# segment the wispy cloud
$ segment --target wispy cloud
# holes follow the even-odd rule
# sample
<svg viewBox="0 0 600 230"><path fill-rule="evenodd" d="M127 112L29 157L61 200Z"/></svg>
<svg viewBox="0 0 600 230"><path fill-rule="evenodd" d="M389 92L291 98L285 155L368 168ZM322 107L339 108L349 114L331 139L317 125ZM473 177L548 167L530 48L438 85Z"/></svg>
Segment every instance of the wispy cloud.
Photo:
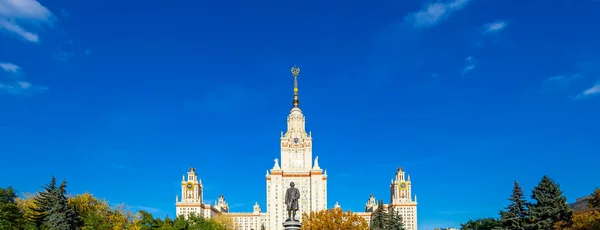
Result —
<svg viewBox="0 0 600 230"><path fill-rule="evenodd" d="M4 0L0 2L0 31L10 34L16 35L27 41L36 43L40 41L39 35L25 28L25 26L34 27L38 27L43 24L50 24L53 17L52 12L35 0Z"/></svg>
<svg viewBox="0 0 600 230"><path fill-rule="evenodd" d="M559 75L547 78L542 83L542 92L549 92L564 91L568 89L572 83L574 81L582 77L582 76L578 74L574 74L572 75Z"/></svg>
<svg viewBox="0 0 600 230"><path fill-rule="evenodd" d="M485 34L497 33L502 31L508 26L508 22L504 20L499 20L485 25L483 34L484 33Z"/></svg>
<svg viewBox="0 0 600 230"><path fill-rule="evenodd" d="M65 50L59 47L53 54L52 56L53 60L61 62L65 62L68 61L75 55L74 52L65 51Z"/></svg>
<svg viewBox="0 0 600 230"><path fill-rule="evenodd" d="M1 68L5 71L11 74L16 74L20 72L20 67L12 63L4 62L0 62L0 68Z"/></svg>
<svg viewBox="0 0 600 230"><path fill-rule="evenodd" d="M430 3L424 6L424 8L419 11L411 13L404 18L405 22L412 24L416 28L425 28L433 26L446 19L454 12L463 9L471 0L450 0L452 1Z"/></svg>
<svg viewBox="0 0 600 230"><path fill-rule="evenodd" d="M9 77L5 79L0 78L0 92L5 92L12 95L21 95L30 96L34 94L43 92L49 89L45 86L35 85L27 81L23 80L23 76L21 73L21 68L17 65L13 63L5 62L0 62L0 67L5 74L0 75L0 76L5 75Z"/></svg>
<svg viewBox="0 0 600 230"><path fill-rule="evenodd" d="M598 81L591 87L583 91L574 98L578 100L588 98L592 96L595 96L600 95L600 81Z"/></svg>
<svg viewBox="0 0 600 230"><path fill-rule="evenodd" d="M475 62L472 56L470 56L465 59L465 66L462 71L462 73L463 75L471 71L475 68Z"/></svg>

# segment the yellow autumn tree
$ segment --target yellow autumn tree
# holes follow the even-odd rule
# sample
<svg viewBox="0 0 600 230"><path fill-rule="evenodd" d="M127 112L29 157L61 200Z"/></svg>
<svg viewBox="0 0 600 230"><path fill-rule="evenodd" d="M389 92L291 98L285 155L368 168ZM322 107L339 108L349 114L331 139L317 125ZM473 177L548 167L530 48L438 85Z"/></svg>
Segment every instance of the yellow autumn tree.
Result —
<svg viewBox="0 0 600 230"><path fill-rule="evenodd" d="M95 229L118 230L133 227L134 214L128 210L122 205L115 207L111 207L106 200L98 198L87 192L69 197L68 201L70 206L78 213L79 217L83 222L84 227L81 230Z"/></svg>
<svg viewBox="0 0 600 230"><path fill-rule="evenodd" d="M226 227L226 229L228 229L237 230L241 228L234 222L232 217L227 215L219 214L221 215L216 215L216 216L212 218L215 222L222 226Z"/></svg>
<svg viewBox="0 0 600 230"><path fill-rule="evenodd" d="M35 221L33 221L36 214L37 213L32 210L35 208L37 208L36 203L35 205L34 199L37 195L38 194L28 193L24 193L22 196L17 198L16 201L17 205L21 211L22 212L24 213L24 218L26 222L31 224Z"/></svg>
<svg viewBox="0 0 600 230"><path fill-rule="evenodd" d="M333 208L333 209L317 211L318 212L311 212L310 214L304 213L302 217L302 230L337 230L341 229L356 230L369 230L369 225L365 219L355 214L350 211L344 212L339 208Z"/></svg>
<svg viewBox="0 0 600 230"><path fill-rule="evenodd" d="M600 210L589 210L587 211L583 211L574 213L571 225L568 227L561 227L564 226L568 226L568 224L561 222L555 224L555 229L574 230L583 230L600 229Z"/></svg>

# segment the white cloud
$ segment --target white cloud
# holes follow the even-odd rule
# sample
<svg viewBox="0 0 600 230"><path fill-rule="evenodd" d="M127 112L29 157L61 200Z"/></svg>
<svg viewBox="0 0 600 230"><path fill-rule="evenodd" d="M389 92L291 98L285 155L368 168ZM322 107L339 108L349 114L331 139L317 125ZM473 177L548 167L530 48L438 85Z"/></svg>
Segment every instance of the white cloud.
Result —
<svg viewBox="0 0 600 230"><path fill-rule="evenodd" d="M450 14L463 8L471 1L469 0L452 0L445 2L439 2L431 3L427 5L421 10L417 12L414 12L406 16L404 20L412 24L416 28L424 28L433 26L442 21L446 19Z"/></svg>
<svg viewBox="0 0 600 230"><path fill-rule="evenodd" d="M547 78L542 83L542 90L543 92L564 91L568 89L571 85L572 82L582 77L582 76L578 74L574 74L572 75L559 75Z"/></svg>
<svg viewBox="0 0 600 230"><path fill-rule="evenodd" d="M473 56L470 56L465 59L465 66L462 71L462 73L463 75L471 71L475 68L475 62L473 58Z"/></svg>
<svg viewBox="0 0 600 230"><path fill-rule="evenodd" d="M20 71L20 67L12 63L8 62L0 62L0 68L1 68L5 71L9 73L14 74L18 73Z"/></svg>
<svg viewBox="0 0 600 230"><path fill-rule="evenodd" d="M22 79L21 68L17 65L12 63L6 62L0 62L0 68L5 72L6 72L9 78L5 80L0 79L0 92L5 92L12 95L25 95L29 96L37 93L41 93L47 90L49 87L39 85L35 85L29 82Z"/></svg>
<svg viewBox="0 0 600 230"><path fill-rule="evenodd" d="M496 21L492 23L486 24L485 27L484 34L495 33L499 32L505 29L508 25L509 24L505 21L504 20L500 21Z"/></svg>
<svg viewBox="0 0 600 230"><path fill-rule="evenodd" d="M583 99L587 98L591 96L595 96L600 95L600 82L597 82L596 84L589 88L583 91L578 95L577 95L575 99Z"/></svg>
<svg viewBox="0 0 600 230"><path fill-rule="evenodd" d="M24 28L24 25L37 25L50 22L53 16L52 12L35 0L2 0L0 3L0 31L15 34L28 41L36 43L40 40L38 35L34 32L32 32Z"/></svg>

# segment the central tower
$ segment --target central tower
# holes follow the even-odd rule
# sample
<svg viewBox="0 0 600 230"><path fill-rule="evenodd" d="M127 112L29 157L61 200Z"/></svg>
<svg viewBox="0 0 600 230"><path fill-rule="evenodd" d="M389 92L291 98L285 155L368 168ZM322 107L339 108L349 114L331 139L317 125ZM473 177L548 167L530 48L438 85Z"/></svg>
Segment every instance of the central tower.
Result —
<svg viewBox="0 0 600 230"><path fill-rule="evenodd" d="M277 159L274 160L275 164L271 170L267 170L266 179L267 183L267 197L268 229L273 230L278 230L283 229L282 225L286 218L286 208L284 202L284 197L286 189L290 187L290 182L294 182L301 194L299 201L299 208L296 218L302 220L302 213L327 209L327 176L320 167L318 163L318 157L314 159L314 164L312 157L312 137L311 132L307 133L305 127L306 120L299 106L300 105L298 83L299 68L293 67L291 71L294 78L294 94L292 102L292 107L287 118L287 128L286 133L282 132L280 138L280 145L281 149L280 156L281 162Z"/></svg>
<svg viewBox="0 0 600 230"><path fill-rule="evenodd" d="M300 72L300 68L293 67L291 71L294 78L294 95L292 103L293 106L287 118L287 131L280 137L281 147L281 168L286 171L291 172L301 172L310 170L312 167L312 138L310 134L306 132L305 125L306 120L299 106L300 103L298 93L298 76Z"/></svg>

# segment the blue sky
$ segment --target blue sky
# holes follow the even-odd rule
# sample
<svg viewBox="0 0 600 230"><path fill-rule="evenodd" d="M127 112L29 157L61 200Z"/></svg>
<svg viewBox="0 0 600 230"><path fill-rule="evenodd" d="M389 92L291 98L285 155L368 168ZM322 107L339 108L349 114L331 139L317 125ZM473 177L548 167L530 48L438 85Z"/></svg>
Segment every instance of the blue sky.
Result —
<svg viewBox="0 0 600 230"><path fill-rule="evenodd" d="M600 2L589 0L563 1L511 1L455 0L435 2L419 1L247 1L231 2L209 1L149 1L1 0L0 7L0 149L2 160L0 186L14 185L20 192L34 192L53 175L68 180L71 194L88 191L115 204L123 202L136 208L145 207L158 216L174 215L180 179L190 166L196 167L204 183L206 200L210 202L223 193L234 211L251 211L255 200L265 207L265 172L279 155L279 134L284 130L293 95L290 67L297 64L302 70L299 79L301 105L314 138L314 154L329 174L329 207L338 201L343 208L361 211L370 194L389 200L389 182L398 167L404 167L411 176L418 200L419 229L453 226L472 218L494 216L507 202L514 180L519 181L528 194L545 173L559 182L570 202L600 186L596 176L600 123L600 31L594 28L600 21Z"/></svg>

